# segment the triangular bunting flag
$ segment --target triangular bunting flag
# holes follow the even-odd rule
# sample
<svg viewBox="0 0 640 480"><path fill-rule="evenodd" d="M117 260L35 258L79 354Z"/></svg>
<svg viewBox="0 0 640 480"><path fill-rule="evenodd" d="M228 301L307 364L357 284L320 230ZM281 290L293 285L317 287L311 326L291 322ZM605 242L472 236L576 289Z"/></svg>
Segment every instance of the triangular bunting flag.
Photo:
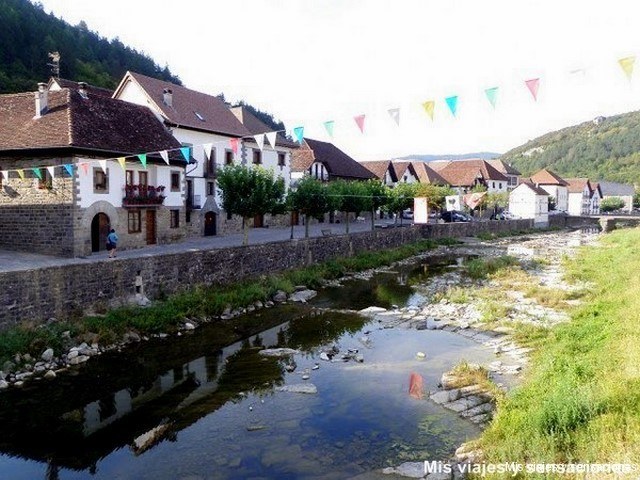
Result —
<svg viewBox="0 0 640 480"><path fill-rule="evenodd" d="M334 127L335 122L332 119L331 121L327 121L323 124L325 129L330 137L333 137Z"/></svg>
<svg viewBox="0 0 640 480"><path fill-rule="evenodd" d="M213 146L213 144L211 143L206 143L202 145L204 154L206 158L206 159L210 159Z"/></svg>
<svg viewBox="0 0 640 480"><path fill-rule="evenodd" d="M276 143L277 133L276 131L272 132L269 132L265 134L266 137L268 142L273 149L277 148L276 147Z"/></svg>
<svg viewBox="0 0 640 480"><path fill-rule="evenodd" d="M25 178L24 170L20 169L18 169L17 172L21 180L24 180Z"/></svg>
<svg viewBox="0 0 640 480"><path fill-rule="evenodd" d="M40 168L31 168L31 169L35 175L39 180L42 180L42 174Z"/></svg>
<svg viewBox="0 0 640 480"><path fill-rule="evenodd" d="M397 126L399 126L400 114L400 109L398 108L388 109L388 113L392 119L393 119Z"/></svg>
<svg viewBox="0 0 640 480"><path fill-rule="evenodd" d="M144 168L146 169L147 161L147 154L138 154L137 156L139 159Z"/></svg>
<svg viewBox="0 0 640 480"><path fill-rule="evenodd" d="M6 181L8 181L8 171L0 171L0 175L1 174L3 179Z"/></svg>
<svg viewBox="0 0 640 480"><path fill-rule="evenodd" d="M485 89L485 93L488 100L493 108L495 109L497 98L498 88L500 87L493 87Z"/></svg>
<svg viewBox="0 0 640 480"><path fill-rule="evenodd" d="M434 117L434 113L435 103L434 101L426 101L422 103L422 105L426 113L428 114L432 121L433 121Z"/></svg>
<svg viewBox="0 0 640 480"><path fill-rule="evenodd" d="M298 126L300 127L296 127L293 129L293 133L295 137L299 144L301 144L303 140L304 136L304 127L302 126Z"/></svg>
<svg viewBox="0 0 640 480"><path fill-rule="evenodd" d="M107 160L99 160L98 163L100 167L105 174L107 173Z"/></svg>
<svg viewBox="0 0 640 480"><path fill-rule="evenodd" d="M633 72L635 60L635 56L630 56L628 57L622 58L618 60L619 65L620 65L627 77L629 81L632 79Z"/></svg>
<svg viewBox="0 0 640 480"><path fill-rule="evenodd" d="M125 157L121 157L117 158L117 160L123 171L127 170L126 169L126 162Z"/></svg>
<svg viewBox="0 0 640 480"><path fill-rule="evenodd" d="M83 162L78 165L82 168L84 174L87 175L88 173L89 164L87 162Z"/></svg>
<svg viewBox="0 0 640 480"><path fill-rule="evenodd" d="M190 147L186 146L185 147L181 147L180 150L186 162L189 163L190 159Z"/></svg>
<svg viewBox="0 0 640 480"><path fill-rule="evenodd" d="M452 97L447 97L446 96L445 101L451 112L454 117L456 116L457 110L458 96L450 96Z"/></svg>
<svg viewBox="0 0 640 480"><path fill-rule="evenodd" d="M168 150L163 150L159 152L158 152L161 157L165 162L168 166L169 164L169 155L167 151Z"/></svg>
<svg viewBox="0 0 640 480"><path fill-rule="evenodd" d="M55 166L47 166L46 169L48 172L51 178L54 178L54 172Z"/></svg>
<svg viewBox="0 0 640 480"><path fill-rule="evenodd" d="M257 134L259 135L254 135L254 138L260 150L262 151L264 146L264 134Z"/></svg>
<svg viewBox="0 0 640 480"><path fill-rule="evenodd" d="M364 131L365 115L363 114L357 116L355 116L354 119L362 134Z"/></svg>
<svg viewBox="0 0 640 480"><path fill-rule="evenodd" d="M234 155L237 155L238 153L239 139L237 138L232 138L228 141L230 141L230 145Z"/></svg>
<svg viewBox="0 0 640 480"><path fill-rule="evenodd" d="M537 96L539 85L539 78L533 78L535 79L526 80L525 83L526 85L533 97L534 101L537 101Z"/></svg>
<svg viewBox="0 0 640 480"><path fill-rule="evenodd" d="M65 170L66 170L69 175L69 176L73 176L73 165L71 164L64 164L63 166Z"/></svg>

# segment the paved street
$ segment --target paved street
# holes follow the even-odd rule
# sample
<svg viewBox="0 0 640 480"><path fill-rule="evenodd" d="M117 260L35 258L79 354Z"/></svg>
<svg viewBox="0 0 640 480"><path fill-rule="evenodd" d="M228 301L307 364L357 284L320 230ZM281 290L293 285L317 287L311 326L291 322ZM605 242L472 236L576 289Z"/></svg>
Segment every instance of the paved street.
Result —
<svg viewBox="0 0 640 480"><path fill-rule="evenodd" d="M181 243L149 246L144 248L118 251L118 258L130 258L159 255L189 251L201 251L242 245L243 237L241 233L226 236L214 237L202 237L187 240ZM31 253L0 250L0 272L5 271L27 270L45 267L106 261L118 261L108 259L106 250L84 258L63 258ZM262 228L249 230L249 244L256 244L283 241L289 241L291 236L291 227L284 228ZM309 236L314 237L322 236L322 230L330 229L332 235L345 233L345 224L320 224L310 226ZM355 222L350 224L350 232L360 232L370 230L370 222ZM304 226L294 226L294 239L304 239ZM377 220L375 225L382 226L393 225L393 220ZM404 220L403 225L409 225L410 221Z"/></svg>

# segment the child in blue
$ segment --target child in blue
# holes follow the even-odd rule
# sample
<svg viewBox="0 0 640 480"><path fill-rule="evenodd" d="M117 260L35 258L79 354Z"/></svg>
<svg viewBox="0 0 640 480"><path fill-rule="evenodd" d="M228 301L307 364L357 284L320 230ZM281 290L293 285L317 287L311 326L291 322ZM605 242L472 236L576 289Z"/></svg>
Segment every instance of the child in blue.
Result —
<svg viewBox="0 0 640 480"><path fill-rule="evenodd" d="M107 242L106 246L107 250L109 253L109 258L113 258L116 257L116 251L118 239L118 237L114 229L111 229L110 232L107 237Z"/></svg>

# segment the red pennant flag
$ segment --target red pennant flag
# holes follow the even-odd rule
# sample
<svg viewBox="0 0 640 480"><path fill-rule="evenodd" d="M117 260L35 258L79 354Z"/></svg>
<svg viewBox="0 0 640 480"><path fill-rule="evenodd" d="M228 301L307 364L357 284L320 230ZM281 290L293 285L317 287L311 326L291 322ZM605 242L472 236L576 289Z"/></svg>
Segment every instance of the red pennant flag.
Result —
<svg viewBox="0 0 640 480"><path fill-rule="evenodd" d="M85 175L89 174L88 173L89 164L86 162L82 162L81 164L80 162L80 167L81 167Z"/></svg>
<svg viewBox="0 0 640 480"><path fill-rule="evenodd" d="M525 83L527 87L532 95L534 99L534 101L537 101L537 96L539 85L540 78L534 78L534 79L526 80Z"/></svg>
<svg viewBox="0 0 640 480"><path fill-rule="evenodd" d="M236 154L237 156L238 152L239 139L235 138L231 138L230 141L230 145L235 156Z"/></svg>
<svg viewBox="0 0 640 480"><path fill-rule="evenodd" d="M362 134L363 132L364 134L364 129L365 115L363 114L361 115L355 116L354 119L359 128Z"/></svg>

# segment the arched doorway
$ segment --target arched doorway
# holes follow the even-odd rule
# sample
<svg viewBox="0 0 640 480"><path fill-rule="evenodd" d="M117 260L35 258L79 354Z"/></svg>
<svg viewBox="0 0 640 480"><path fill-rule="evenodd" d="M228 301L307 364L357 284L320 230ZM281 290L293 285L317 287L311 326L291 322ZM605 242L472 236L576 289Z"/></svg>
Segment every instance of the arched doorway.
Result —
<svg viewBox="0 0 640 480"><path fill-rule="evenodd" d="M204 233L205 236L216 236L216 222L217 218L215 213L210 211L205 214L205 218Z"/></svg>
<svg viewBox="0 0 640 480"><path fill-rule="evenodd" d="M110 221L108 216L103 213L98 213L93 218L91 224L91 236L92 252L98 252L106 249L106 238L109 232L110 226Z"/></svg>

